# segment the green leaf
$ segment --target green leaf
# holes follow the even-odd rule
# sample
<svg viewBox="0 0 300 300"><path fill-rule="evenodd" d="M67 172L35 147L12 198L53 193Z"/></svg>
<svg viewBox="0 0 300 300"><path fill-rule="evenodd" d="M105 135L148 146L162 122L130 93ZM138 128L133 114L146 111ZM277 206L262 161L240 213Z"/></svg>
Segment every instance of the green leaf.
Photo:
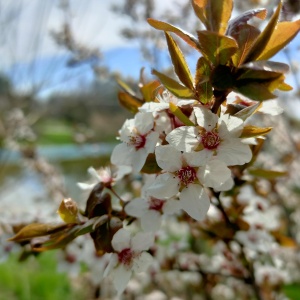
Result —
<svg viewBox="0 0 300 300"><path fill-rule="evenodd" d="M160 21L149 18L147 20L150 25L156 29L169 32L173 32L174 33L181 38L189 45L195 49L199 51L200 51L199 44L196 38L180 29L170 24Z"/></svg>
<svg viewBox="0 0 300 300"><path fill-rule="evenodd" d="M282 91L289 91L293 90L293 87L292 87L286 83L284 82L283 82L279 84L277 88Z"/></svg>
<svg viewBox="0 0 300 300"><path fill-rule="evenodd" d="M300 20L296 20L298 21L290 22L284 22L278 23L274 31L264 49L261 54L256 58L259 60L266 60L272 57L273 56L287 45L298 33L300 29Z"/></svg>
<svg viewBox="0 0 300 300"><path fill-rule="evenodd" d="M244 62L249 62L255 60L264 52L265 48L269 41L277 24L279 17L282 5L282 0L280 0L279 4L275 12L271 18L269 22L265 28L256 40L246 57Z"/></svg>
<svg viewBox="0 0 300 300"><path fill-rule="evenodd" d="M142 169L141 170L142 173L151 174L156 174L160 172L161 170L161 169L157 164L156 160L155 155L154 153L149 153L151 154L148 154L146 161Z"/></svg>
<svg viewBox="0 0 300 300"><path fill-rule="evenodd" d="M265 83L268 85L268 89L272 92L277 89L278 89L285 85L284 84L285 77L286 76L282 75L276 78L270 79L270 81Z"/></svg>
<svg viewBox="0 0 300 300"><path fill-rule="evenodd" d="M196 93L196 98L203 104L210 102L213 96L213 92L212 85L210 81L211 69L209 62L203 57L200 57L197 62L196 71L195 81Z"/></svg>
<svg viewBox="0 0 300 300"><path fill-rule="evenodd" d="M264 127L266 128L257 127L252 125L248 125L244 127L241 135L240 138L249 138L256 137L260 136L265 135L271 131L272 129L272 127Z"/></svg>
<svg viewBox="0 0 300 300"><path fill-rule="evenodd" d="M138 112L138 108L143 104L138 98L132 95L125 92L118 92L118 99L121 105L133 113L137 113Z"/></svg>
<svg viewBox="0 0 300 300"><path fill-rule="evenodd" d="M240 66L241 69L245 69L258 71L262 71L278 73L287 73L289 70L289 66L286 64L278 62L263 60L259 60L261 61L255 61L244 64ZM246 77L249 78L249 76Z"/></svg>
<svg viewBox="0 0 300 300"><path fill-rule="evenodd" d="M197 62L195 80L195 86L198 86L196 85L201 84L209 81L210 80L211 68L209 61L203 57L200 57Z"/></svg>
<svg viewBox="0 0 300 300"><path fill-rule="evenodd" d="M192 3L195 13L204 24L207 30L213 31L221 34L225 33L227 26L229 20L232 12L233 4L233 0L193 0Z"/></svg>
<svg viewBox="0 0 300 300"><path fill-rule="evenodd" d="M250 82L247 80L242 80L240 81L236 81L236 84L233 90L253 100L260 101L262 101L276 98L277 97L273 94L272 94L267 84L255 82Z"/></svg>
<svg viewBox="0 0 300 300"><path fill-rule="evenodd" d="M171 35L166 32L165 33L169 51L174 68L175 72L182 83L191 90L195 89L194 88L193 83L193 78L183 55L180 49L174 40L171 36Z"/></svg>
<svg viewBox="0 0 300 300"><path fill-rule="evenodd" d="M281 84L284 79L283 73L288 72L289 66L285 64L276 62L268 61L254 61L249 63L241 65L238 72L241 73L238 78L238 82L242 80L249 83L251 82L264 83L268 86L270 91L275 90L279 84Z"/></svg>
<svg viewBox="0 0 300 300"><path fill-rule="evenodd" d="M117 78L116 80L119 85L125 92L134 96L135 96L135 95L134 91L130 88L130 86L126 84L126 83L121 80Z"/></svg>
<svg viewBox="0 0 300 300"><path fill-rule="evenodd" d="M37 223L33 223L24 227L19 231L16 234L16 235L9 239L8 240L8 241L21 242L19 241L29 240L33 238L38 237L49 235L53 233L63 231L68 228L72 228L75 224L68 224L64 223L60 224L49 224Z"/></svg>
<svg viewBox="0 0 300 300"><path fill-rule="evenodd" d="M245 25L240 26L239 31L232 34L233 38L237 41L238 47L237 52L232 56L232 60L233 64L237 67L241 65L252 46L254 42L257 38L261 32L255 27L247 24L243 24Z"/></svg>
<svg viewBox="0 0 300 300"><path fill-rule="evenodd" d="M170 102L169 104L169 108L172 113L184 124L187 126L195 126L195 124L183 113L179 107L174 104Z"/></svg>
<svg viewBox="0 0 300 300"><path fill-rule="evenodd" d="M98 227L104 225L108 220L108 215L102 215L104 216L92 218L83 224L74 226L64 231L51 235L50 238L43 243L39 243L33 246L33 250L37 252L41 252L49 250L58 249L64 247L72 241L79 236L95 231Z"/></svg>
<svg viewBox="0 0 300 300"><path fill-rule="evenodd" d="M192 0L191 2L195 13L197 16L206 27L207 29L207 20L205 12L205 8L207 4L208 0Z"/></svg>
<svg viewBox="0 0 300 300"><path fill-rule="evenodd" d="M245 108L241 110L233 115L243 120L244 121L255 113L262 105L262 104L263 103L259 102L255 104Z"/></svg>
<svg viewBox="0 0 300 300"><path fill-rule="evenodd" d="M202 53L206 59L216 66L220 64L225 65L229 60L233 54L237 51L238 47L236 42L233 38L221 35L217 33L209 31L198 31L198 35L200 47Z"/></svg>
<svg viewBox="0 0 300 300"><path fill-rule="evenodd" d="M145 102L149 102L154 100L158 89L161 85L161 84L159 81L155 80L143 85L140 89L142 94L145 101Z"/></svg>
<svg viewBox="0 0 300 300"><path fill-rule="evenodd" d="M254 176L263 178L268 179L275 179L279 177L282 177L287 176L288 173L287 172L275 171L263 169L255 168L256 169L253 168L249 169L248 170L249 174Z"/></svg>
<svg viewBox="0 0 300 300"><path fill-rule="evenodd" d="M174 95L177 97L185 99L192 99L194 98L194 94L193 91L177 82L177 81L171 78L166 75L155 70L152 70L152 74L156 75L164 86Z"/></svg>
<svg viewBox="0 0 300 300"><path fill-rule="evenodd" d="M207 83L199 84L197 88L198 97L197 97L199 101L203 104L205 104L209 103L212 99L213 95L213 91L212 84L209 82L205 82Z"/></svg>

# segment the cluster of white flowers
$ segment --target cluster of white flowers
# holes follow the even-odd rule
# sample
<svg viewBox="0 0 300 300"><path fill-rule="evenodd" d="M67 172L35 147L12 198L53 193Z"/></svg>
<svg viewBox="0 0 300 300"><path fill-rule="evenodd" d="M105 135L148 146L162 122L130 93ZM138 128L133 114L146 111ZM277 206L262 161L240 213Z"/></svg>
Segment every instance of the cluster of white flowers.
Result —
<svg viewBox="0 0 300 300"><path fill-rule="evenodd" d="M149 155L154 155L158 171L151 175L145 175L147 182L142 189L141 196L126 202L124 207L126 214L137 220L142 232L138 232L135 237L131 238L130 228L118 230L112 240L113 253L109 264L105 272L105 276L111 273L115 287L119 294L123 292L130 278L133 271L143 271L150 263L150 255L146 252L153 244L155 234L160 228L164 214L170 216L178 214L183 210L194 220L201 221L205 219L210 206L210 198L213 192L227 191L233 187L233 181L230 166L242 165L250 161L253 156L249 146L240 137L244 127L244 121L240 118L223 113L219 116L206 107L193 100L180 100L165 90L154 102L147 102L143 105L133 119L126 120L119 133L120 144L115 147L112 153L111 163L119 169L114 175L104 170L98 172L90 167L89 172L94 177L94 182L90 184L80 184L81 188L88 189L94 188L95 180L109 186L132 170L136 173L142 171L147 162ZM171 104L186 110L187 126L170 111Z"/></svg>

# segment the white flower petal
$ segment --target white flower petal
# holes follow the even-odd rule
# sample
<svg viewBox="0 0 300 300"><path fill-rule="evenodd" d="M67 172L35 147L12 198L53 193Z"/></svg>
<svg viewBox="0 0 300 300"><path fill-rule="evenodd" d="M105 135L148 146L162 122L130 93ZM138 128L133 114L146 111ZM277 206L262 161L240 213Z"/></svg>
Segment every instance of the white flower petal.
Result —
<svg viewBox="0 0 300 300"><path fill-rule="evenodd" d="M179 107L183 106L190 105L198 102L194 100L181 99L183 100L179 100L177 103L177 106L181 106Z"/></svg>
<svg viewBox="0 0 300 300"><path fill-rule="evenodd" d="M148 154L146 149L145 148L141 148L136 151L133 152L132 159L132 167L134 171L139 172L143 167L146 161Z"/></svg>
<svg viewBox="0 0 300 300"><path fill-rule="evenodd" d="M213 189L218 192L224 191L228 191L228 190L232 189L233 185L234 185L234 181L232 177L230 177L230 178L219 186L219 187Z"/></svg>
<svg viewBox="0 0 300 300"><path fill-rule="evenodd" d="M80 189L85 190L92 190L96 184L97 183L92 184L82 183L78 182L77 184Z"/></svg>
<svg viewBox="0 0 300 300"><path fill-rule="evenodd" d="M141 252L149 249L154 243L154 237L153 233L149 232L145 233L143 232L139 232L132 238L131 243L131 249L135 252Z"/></svg>
<svg viewBox="0 0 300 300"><path fill-rule="evenodd" d="M207 162L211 157L213 155L212 151L205 149L202 150L197 152L184 153L183 156L188 165L194 167L205 166Z"/></svg>
<svg viewBox="0 0 300 300"><path fill-rule="evenodd" d="M154 123L154 119L152 113L144 113L138 112L135 116L135 126L139 133L143 135L148 133L153 127Z"/></svg>
<svg viewBox="0 0 300 300"><path fill-rule="evenodd" d="M119 297L122 294L126 287L130 279L132 274L132 270L126 268L123 264L119 264L111 273L112 281L113 279L113 285L117 291Z"/></svg>
<svg viewBox="0 0 300 300"><path fill-rule="evenodd" d="M252 157L252 153L249 146L247 144L243 144L241 140L237 138L232 138L221 143L218 148L218 152L216 157L220 160L222 160L228 166L238 165L242 165L250 161Z"/></svg>
<svg viewBox="0 0 300 300"><path fill-rule="evenodd" d="M158 166L164 170L171 172L174 172L180 169L182 165L182 163L181 159L182 155L180 151L169 145L164 145L166 146L157 146L155 150L156 159Z"/></svg>
<svg viewBox="0 0 300 300"><path fill-rule="evenodd" d="M211 131L216 125L218 121L218 116L210 111L210 110L204 107L196 107L195 106L194 111L197 121L198 125L205 128L207 131Z"/></svg>
<svg viewBox="0 0 300 300"><path fill-rule="evenodd" d="M221 185L231 178L231 172L224 162L216 159L213 159L208 162L205 168L199 168L197 175L200 180L205 186L214 188L215 189L220 188Z"/></svg>
<svg viewBox="0 0 300 300"><path fill-rule="evenodd" d="M210 201L208 196L207 194L201 186L196 184L191 184L182 190L182 191L180 195L180 201L182 209L186 211L191 217L199 221L204 219L205 218L210 205Z"/></svg>
<svg viewBox="0 0 300 300"><path fill-rule="evenodd" d="M173 130L167 135L166 139L170 145L174 146L177 149L181 151L189 152L193 151L194 147L199 144L199 140L197 138L198 134L199 134L196 127L192 126L183 126L177 128Z"/></svg>
<svg viewBox="0 0 300 300"><path fill-rule="evenodd" d="M149 102L145 102L140 108L139 106L139 111L142 112L156 112L164 110L167 110L169 107L169 103L165 103Z"/></svg>
<svg viewBox="0 0 300 300"><path fill-rule="evenodd" d="M152 131L147 135L146 140L145 146L144 146L148 154L149 153L153 153L156 145L159 138L159 133L157 132Z"/></svg>
<svg viewBox="0 0 300 300"><path fill-rule="evenodd" d="M104 271L103 276L103 277L107 277L110 272L111 274L112 269L118 264L118 255L116 253L112 253L110 257L109 262L107 266Z"/></svg>
<svg viewBox="0 0 300 300"><path fill-rule="evenodd" d="M114 172L114 176L113 176L115 181L117 181L124 177L126 175L132 172L132 168L133 167L129 166L120 165L115 167L118 169Z"/></svg>
<svg viewBox="0 0 300 300"><path fill-rule="evenodd" d="M142 252L138 257L134 259L133 266L133 270L138 273L147 271L147 270L153 261L153 257L148 253L146 252Z"/></svg>
<svg viewBox="0 0 300 300"><path fill-rule="evenodd" d="M95 179L98 181L102 181L101 178L98 173L93 167L89 167L88 169L88 173Z"/></svg>
<svg viewBox="0 0 300 300"><path fill-rule="evenodd" d="M181 207L180 201L176 200L172 198L167 200L163 207L163 212L170 215L174 214L180 211Z"/></svg>
<svg viewBox="0 0 300 300"><path fill-rule="evenodd" d="M140 220L141 222L141 226L143 231L148 232L155 232L159 230L161 225L161 213L157 211L153 210L149 210L145 213L144 213Z"/></svg>
<svg viewBox="0 0 300 300"><path fill-rule="evenodd" d="M221 138L225 138L229 133L231 137L238 137L241 135L243 128L243 120L239 118L232 116L228 114L225 114L221 116L219 120L219 125L218 132Z"/></svg>
<svg viewBox="0 0 300 300"><path fill-rule="evenodd" d="M130 146L125 143L121 143L114 148L111 157L111 163L117 166L122 165L130 166L132 165L132 161L135 150L134 148Z"/></svg>
<svg viewBox="0 0 300 300"><path fill-rule="evenodd" d="M144 215L148 208L148 204L146 200L142 198L138 198L131 200L125 207L125 211L128 215L140 218L143 214Z"/></svg>
<svg viewBox="0 0 300 300"><path fill-rule="evenodd" d="M133 135L132 134L132 132L135 126L135 120L133 119L127 119L124 123L120 131L120 140L124 142L129 142L129 136Z"/></svg>
<svg viewBox="0 0 300 300"><path fill-rule="evenodd" d="M176 177L171 173L164 173L157 176L154 181L149 187L147 190L148 194L158 198L160 199L165 198L169 198L177 194L179 190L179 185L180 181L178 177Z"/></svg>
<svg viewBox="0 0 300 300"><path fill-rule="evenodd" d="M119 229L114 235L111 244L112 242L112 247L113 247L115 251L120 252L125 249L126 249L130 248L131 244L130 242L131 240L131 236L130 232L122 228L123 229Z"/></svg>

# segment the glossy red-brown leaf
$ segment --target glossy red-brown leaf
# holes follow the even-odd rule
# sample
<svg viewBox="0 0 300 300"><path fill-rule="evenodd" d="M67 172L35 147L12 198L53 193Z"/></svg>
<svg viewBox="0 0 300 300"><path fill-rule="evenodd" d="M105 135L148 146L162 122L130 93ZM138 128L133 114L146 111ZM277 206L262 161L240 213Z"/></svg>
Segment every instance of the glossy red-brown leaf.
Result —
<svg viewBox="0 0 300 300"><path fill-rule="evenodd" d="M249 62L257 59L264 51L276 27L280 14L280 13L282 6L282 0L281 0L278 5L276 10L267 25L256 40L247 55L244 62Z"/></svg>
<svg viewBox="0 0 300 300"><path fill-rule="evenodd" d="M193 78L190 72L189 68L183 55L180 49L175 41L172 37L171 35L166 32L165 33L165 34L169 51L174 68L176 74L180 80L185 86L191 90L195 89L194 88L193 83Z"/></svg>
<svg viewBox="0 0 300 300"><path fill-rule="evenodd" d="M194 97L194 92L188 88L184 86L175 80L166 75L155 70L152 70L152 74L156 75L164 86L167 89L174 95L177 97L185 99L193 99Z"/></svg>
<svg viewBox="0 0 300 300"><path fill-rule="evenodd" d="M231 20L229 22L227 30L226 35L232 35L230 36L237 35L240 30L241 27L247 24L249 20L250 20L254 17L256 17L263 20L267 15L267 10L263 8L258 8L260 9L255 9L249 10L243 13L238 15L238 16Z"/></svg>
<svg viewBox="0 0 300 300"><path fill-rule="evenodd" d="M232 56L237 50L238 46L236 42L233 38L209 31L198 31L198 37L201 51L205 58L209 61L216 66L220 64L226 64Z"/></svg>
<svg viewBox="0 0 300 300"><path fill-rule="evenodd" d="M164 22L149 18L148 20L147 18L148 23L153 27L159 30L165 31L166 32L170 32L174 33L184 40L184 41L192 47L197 50L199 50L199 44L196 38L194 37L190 34L186 32L179 28L165 22Z"/></svg>

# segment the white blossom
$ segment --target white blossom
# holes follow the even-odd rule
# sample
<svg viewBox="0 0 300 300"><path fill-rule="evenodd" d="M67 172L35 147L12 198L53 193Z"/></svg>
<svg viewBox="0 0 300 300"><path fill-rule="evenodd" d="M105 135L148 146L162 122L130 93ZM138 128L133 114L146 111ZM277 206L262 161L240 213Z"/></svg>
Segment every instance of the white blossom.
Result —
<svg viewBox="0 0 300 300"><path fill-rule="evenodd" d="M152 233L143 233L139 232L134 236L132 237L130 232L125 229L120 229L114 235L111 243L113 248L115 252L111 255L109 263L104 272L104 277L110 274L112 278L114 286L117 291L119 296L125 290L126 286L132 275L133 271L138 273L143 272L147 270L151 263L153 258L150 254L146 252L154 243L154 237Z"/></svg>
<svg viewBox="0 0 300 300"><path fill-rule="evenodd" d="M132 166L134 171L140 171L144 164L149 153L153 152L159 137L159 135L157 132L153 131L154 127L154 119L151 113L137 113L134 119L126 120L120 131L120 139L122 143L116 146L112 152L111 161L112 164L119 166L121 165Z"/></svg>
<svg viewBox="0 0 300 300"><path fill-rule="evenodd" d="M112 186L116 183L115 182L121 179L126 175L130 173L132 169L131 167L122 165L122 166L105 167L100 168L97 170L92 167L88 167L88 172L91 176L91 181L87 183L77 183L77 184L81 189L86 190L92 190L95 186L96 184L100 182L107 186Z"/></svg>
<svg viewBox="0 0 300 300"><path fill-rule="evenodd" d="M153 183L148 189L149 194L158 198L168 198L177 195L180 191L179 199L182 209L186 211L190 216L197 220L201 220L204 219L209 208L210 202L208 195L204 188L205 187L210 187L217 188L228 180L232 174L223 162L216 160L212 160L208 162L195 152L191 153L183 153L169 145L165 146L157 146L155 152L158 165L163 169L163 172L157 176Z"/></svg>
<svg viewBox="0 0 300 300"><path fill-rule="evenodd" d="M161 93L163 94L158 94L156 98L157 102L147 102L142 105L139 109L140 112L153 112L155 113L160 111L167 110L169 109L170 103L172 103L179 107L192 104L195 103L195 100L188 100L180 99L175 96L168 91L169 90L165 90Z"/></svg>
<svg viewBox="0 0 300 300"><path fill-rule="evenodd" d="M180 209L179 201L173 197L168 199L161 199L148 195L144 195L144 197L134 199L125 206L125 210L128 215L133 216L139 218L141 223L141 227L143 231L156 231L160 228L162 220L162 215L170 215L175 213L179 211Z"/></svg>
<svg viewBox="0 0 300 300"><path fill-rule="evenodd" d="M204 159L209 159L213 156L222 161L228 166L235 165L242 165L250 161L252 156L252 153L248 145L244 144L239 137L241 135L243 128L243 121L237 117L231 116L228 114L223 114L220 118L208 109L203 107L195 107L194 110L198 126L183 126L175 129L168 135L166 139L169 143L171 145L182 151L189 152L196 152Z"/></svg>

